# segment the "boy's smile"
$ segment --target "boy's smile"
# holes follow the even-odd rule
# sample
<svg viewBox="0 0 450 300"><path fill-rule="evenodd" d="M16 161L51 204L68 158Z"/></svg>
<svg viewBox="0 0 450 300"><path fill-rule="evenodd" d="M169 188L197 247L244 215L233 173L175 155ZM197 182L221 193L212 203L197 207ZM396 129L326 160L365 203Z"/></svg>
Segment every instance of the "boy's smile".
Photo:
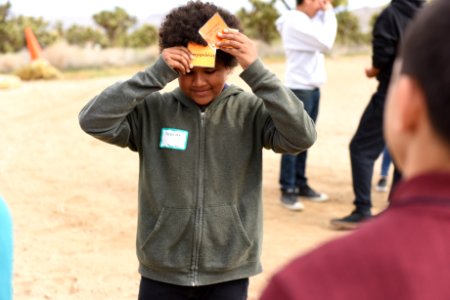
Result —
<svg viewBox="0 0 450 300"><path fill-rule="evenodd" d="M195 67L188 73L179 77L179 86L186 96L192 99L197 105L207 105L217 97L222 91L229 73L231 69L220 64L216 64L216 68L209 68Z"/></svg>

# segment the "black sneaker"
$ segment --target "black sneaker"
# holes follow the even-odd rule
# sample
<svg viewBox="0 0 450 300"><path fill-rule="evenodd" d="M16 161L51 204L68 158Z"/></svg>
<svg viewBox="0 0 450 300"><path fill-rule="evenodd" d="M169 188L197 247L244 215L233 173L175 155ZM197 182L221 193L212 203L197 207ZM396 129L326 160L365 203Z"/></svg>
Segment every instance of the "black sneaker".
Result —
<svg viewBox="0 0 450 300"><path fill-rule="evenodd" d="M294 189L289 189L285 190L282 190L281 200L281 204L285 207L290 210L296 211L300 211L304 209L304 207L302 203L298 200L297 195Z"/></svg>
<svg viewBox="0 0 450 300"><path fill-rule="evenodd" d="M383 176L383 177L380 178L376 186L375 190L378 192L386 192L388 191L387 182L387 178Z"/></svg>
<svg viewBox="0 0 450 300"><path fill-rule="evenodd" d="M350 215L340 219L332 219L331 221L331 225L332 225L334 229L345 230L349 230L356 229L362 222L366 221L372 217L371 213L370 212L364 213L359 212L355 210Z"/></svg>
<svg viewBox="0 0 450 300"><path fill-rule="evenodd" d="M327 194L317 192L314 190L308 185L299 188L297 195L305 199L312 201L319 202L323 202L329 200L329 198Z"/></svg>

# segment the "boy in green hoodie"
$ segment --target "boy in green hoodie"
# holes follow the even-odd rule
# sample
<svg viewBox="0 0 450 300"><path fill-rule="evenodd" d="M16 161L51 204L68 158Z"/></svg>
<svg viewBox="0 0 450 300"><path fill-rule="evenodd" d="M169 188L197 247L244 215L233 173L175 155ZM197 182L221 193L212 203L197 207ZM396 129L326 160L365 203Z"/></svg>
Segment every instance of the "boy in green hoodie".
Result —
<svg viewBox="0 0 450 300"><path fill-rule="evenodd" d="M247 299L248 277L262 272L260 260L262 233L262 151L264 147L279 153L298 153L310 147L316 139L314 124L305 111L302 104L258 58L256 46L242 31L238 19L227 11L210 3L190 2L173 10L167 15L160 28L160 56L154 64L125 81L108 87L85 106L79 114L80 125L85 132L101 140L138 152L140 162L137 249L141 279L139 299ZM220 41L214 45L217 49L214 68L196 67L192 66L193 54L186 48L189 42L207 46L198 31L215 13L219 13L229 28L240 29L218 31ZM236 86L226 84L227 77L238 63L242 68L241 78L253 89L251 94ZM177 78L179 87L170 92L160 92L164 86Z"/></svg>

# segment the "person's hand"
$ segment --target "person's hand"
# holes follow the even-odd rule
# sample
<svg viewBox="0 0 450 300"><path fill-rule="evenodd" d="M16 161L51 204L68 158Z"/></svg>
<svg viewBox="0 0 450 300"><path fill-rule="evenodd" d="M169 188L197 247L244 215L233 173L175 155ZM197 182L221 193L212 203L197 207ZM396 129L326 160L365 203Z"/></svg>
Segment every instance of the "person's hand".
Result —
<svg viewBox="0 0 450 300"><path fill-rule="evenodd" d="M162 51L161 55L164 60L169 66L180 74L183 75L190 72L193 67L191 62L193 58L192 54L190 52L186 47L179 46L175 47L167 48Z"/></svg>
<svg viewBox="0 0 450 300"><path fill-rule="evenodd" d="M255 61L258 57L258 55L255 43L245 35L236 30L230 29L225 29L222 33L218 33L219 38L220 37L224 39L216 44L219 48L219 49L234 56L242 68L245 69Z"/></svg>
<svg viewBox="0 0 450 300"><path fill-rule="evenodd" d="M367 68L365 69L365 73L368 78L372 78L378 75L379 71L379 69L372 67L371 68Z"/></svg>

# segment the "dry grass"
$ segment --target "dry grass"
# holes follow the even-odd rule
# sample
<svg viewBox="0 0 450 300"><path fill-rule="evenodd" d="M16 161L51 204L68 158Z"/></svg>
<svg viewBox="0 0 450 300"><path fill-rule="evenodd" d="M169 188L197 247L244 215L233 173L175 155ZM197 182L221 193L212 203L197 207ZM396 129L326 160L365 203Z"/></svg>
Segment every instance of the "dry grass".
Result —
<svg viewBox="0 0 450 300"><path fill-rule="evenodd" d="M111 68L115 69L120 68L127 68L131 66L137 66L147 65L156 59L159 53L157 46L153 46L145 49L115 48L102 49L95 46L82 47L69 45L62 40L43 50L43 56L52 66L64 72L76 70L95 70ZM0 73L12 73L30 64L30 57L27 50L23 49L22 51L16 53L0 55ZM280 41L277 41L270 45L257 41L256 43L258 48L259 54L265 61L276 62L280 62L284 61L284 52ZM334 56L343 56L343 55L367 53L368 47L352 48L348 48L340 46L335 46L331 55Z"/></svg>
<svg viewBox="0 0 450 300"><path fill-rule="evenodd" d="M15 74L23 80L28 80L49 79L59 79L63 77L62 73L58 69L53 66L47 61L43 59L38 59L33 61L29 64L25 66L18 69Z"/></svg>
<svg viewBox="0 0 450 300"><path fill-rule="evenodd" d="M114 48L102 49L98 47L84 47L72 46L63 41L60 41L45 49L43 53L43 58L56 68L63 71L71 70L90 69L116 67L123 67L133 65L148 64L153 61L158 54L158 50L156 46L144 49ZM25 49L17 53L0 55L0 73L12 73L19 69L23 68L30 64L30 58L27 50Z"/></svg>
<svg viewBox="0 0 450 300"><path fill-rule="evenodd" d="M157 46L153 46L145 49L115 48L101 49L100 47L92 46L82 47L70 45L66 42L62 40L44 49L43 57L50 65L63 73L64 78L73 79L77 79L90 78L102 76L112 76L131 73L141 69L145 66L150 64L155 60L159 53ZM28 51L24 49L18 53L0 54L0 74L18 74L27 73L26 80L30 79L29 74L33 68ZM259 56L263 58L265 62L272 63L281 63L285 61L284 52L281 41L276 41L270 45L257 41L256 44L258 48ZM371 50L366 47L354 48L348 48L340 46L335 46L330 56L335 57L366 54ZM39 76L32 79L49 78L45 76ZM51 76L51 78L59 78L62 76Z"/></svg>

